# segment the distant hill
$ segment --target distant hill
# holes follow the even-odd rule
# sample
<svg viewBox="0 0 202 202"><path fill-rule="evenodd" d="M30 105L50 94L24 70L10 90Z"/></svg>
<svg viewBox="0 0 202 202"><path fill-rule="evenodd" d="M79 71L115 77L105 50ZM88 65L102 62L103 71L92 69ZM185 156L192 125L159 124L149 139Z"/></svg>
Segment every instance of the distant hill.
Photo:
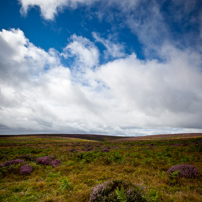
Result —
<svg viewBox="0 0 202 202"><path fill-rule="evenodd" d="M122 139L124 138L125 139L128 137L113 136L103 135L87 134L26 134L24 135L0 135L0 137L9 137L26 136L51 136L49 137L54 136L62 137L73 138L84 139L89 140L104 141L108 141Z"/></svg>
<svg viewBox="0 0 202 202"><path fill-rule="evenodd" d="M179 134L167 134L153 135L145 136L131 137L127 138L117 139L119 141L131 141L148 140L158 140L175 139L180 139L191 138L195 138L202 137L202 133L181 133Z"/></svg>
<svg viewBox="0 0 202 202"><path fill-rule="evenodd" d="M0 135L0 137L9 137L26 136L56 136L61 137L74 138L90 140L103 141L130 141L149 140L157 140L176 139L193 138L202 137L202 133L183 133L179 134L162 134L158 135L140 136L132 137L114 136L103 135L91 134L35 134L17 135Z"/></svg>

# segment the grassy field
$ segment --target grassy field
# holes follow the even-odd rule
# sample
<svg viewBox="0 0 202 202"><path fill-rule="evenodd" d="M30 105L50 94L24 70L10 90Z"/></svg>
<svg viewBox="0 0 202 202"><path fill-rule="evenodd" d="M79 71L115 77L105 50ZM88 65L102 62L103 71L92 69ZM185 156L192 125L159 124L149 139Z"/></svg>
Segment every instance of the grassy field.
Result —
<svg viewBox="0 0 202 202"><path fill-rule="evenodd" d="M16 159L22 159L25 161L20 165L13 165L9 167L0 167L0 201L5 202L17 201L24 202L40 201L43 202L88 202L90 199L90 194L95 186L108 180L113 179L124 180L144 189L144 196L147 201L186 202L202 202L202 135L198 135L174 136L168 136L167 138L160 136L153 137L149 139L145 138L142 139L134 138L123 139L92 136L89 138L83 138L79 137L75 138L56 135L18 136L0 137L0 164ZM181 178L177 176L168 176L167 171L171 166L180 164L188 164L196 166L200 173L194 178ZM56 167L36 163L36 158L50 156L53 160L56 159L60 160L62 164ZM28 165L33 166L33 172L28 175L24 175L20 174L19 169L22 165Z"/></svg>

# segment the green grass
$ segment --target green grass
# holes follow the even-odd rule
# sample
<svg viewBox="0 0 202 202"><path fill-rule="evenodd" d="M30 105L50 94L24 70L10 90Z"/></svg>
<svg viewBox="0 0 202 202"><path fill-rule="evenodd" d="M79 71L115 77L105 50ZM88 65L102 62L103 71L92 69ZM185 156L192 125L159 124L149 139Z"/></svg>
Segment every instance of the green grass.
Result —
<svg viewBox="0 0 202 202"><path fill-rule="evenodd" d="M157 140L115 141L90 140L60 137L51 135L53 136L27 136L5 137L0 137L0 164L6 161L23 157L23 155L30 154L31 158L25 161L24 164L28 164L34 167L34 170L29 176L21 176L18 171L19 165L14 166L10 169L0 168L0 201L5 202L18 201L22 202L29 201L49 202L53 201L58 202L89 202L90 193L95 186L110 179L114 179L125 180L132 183L132 184L145 187L145 196L149 201L182 202L202 201L202 143L202 138L198 137L196 138ZM194 165L199 169L199 174L197 178L193 179L189 179L181 178L176 180L168 176L166 172L171 166L183 163ZM35 158L54 154L62 163L62 165L54 168L52 166L36 165ZM102 148L110 147L110 152L102 152ZM86 149L92 147L92 151L85 151Z"/></svg>

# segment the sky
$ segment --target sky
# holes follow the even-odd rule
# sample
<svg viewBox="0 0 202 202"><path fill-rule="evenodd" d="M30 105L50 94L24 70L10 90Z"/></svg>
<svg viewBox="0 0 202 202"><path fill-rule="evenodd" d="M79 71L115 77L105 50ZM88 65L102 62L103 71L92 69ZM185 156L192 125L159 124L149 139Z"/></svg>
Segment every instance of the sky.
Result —
<svg viewBox="0 0 202 202"><path fill-rule="evenodd" d="M68 133L91 134L126 136L135 136L174 133L202 132L202 0L196 0L61 0L0 0L0 134Z"/></svg>

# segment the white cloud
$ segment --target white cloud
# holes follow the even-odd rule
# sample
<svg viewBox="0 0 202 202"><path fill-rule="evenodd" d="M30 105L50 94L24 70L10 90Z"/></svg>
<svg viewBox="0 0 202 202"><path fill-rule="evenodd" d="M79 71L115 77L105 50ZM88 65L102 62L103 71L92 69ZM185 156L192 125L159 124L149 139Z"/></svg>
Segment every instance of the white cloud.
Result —
<svg viewBox="0 0 202 202"><path fill-rule="evenodd" d="M136 1L135 5L133 6L128 7L127 3L124 0L123 3L118 5L119 9L120 7L120 12L123 17L124 21L124 23L132 32L132 33L138 37L138 39L143 46L144 54L145 54L147 58L152 58L157 56L158 54L158 50L163 44L165 42L169 40L170 42L170 34L167 25L164 20L164 16L162 15L161 8L161 4L156 2L157 1L152 1L146 0L148 1Z"/></svg>
<svg viewBox="0 0 202 202"><path fill-rule="evenodd" d="M127 0L123 1L117 0L106 0L102 1L98 0L19 0L22 6L20 11L22 15L27 15L28 10L33 7L38 6L40 9L42 16L47 20L53 20L55 16L65 8L68 7L75 9L80 5L84 5L88 6L93 4L97 2L103 3L103 5L110 7L110 6L115 5L120 7L121 5L122 10L125 11L129 9L134 8L139 2L139 0Z"/></svg>
<svg viewBox="0 0 202 202"><path fill-rule="evenodd" d="M54 17L66 7L75 9L81 6L95 7L95 12L90 9L87 10L86 16L96 16L100 21L104 20L112 25L112 30L117 28L118 24L114 25L114 22L119 23L120 28L127 26L132 32L133 34L137 36L139 41L143 46L144 55L148 58L159 58L158 52L159 48L165 44L163 43L169 42L177 46L185 48L192 46L195 50L197 49L201 52L201 14L199 2L195 0L189 0L185 1L181 0L173 0L166 3L166 1L152 1L148 0L144 1L136 0L83 0L19 0L22 6L21 9L21 13L25 15L29 9L35 6L41 7L40 8L42 16L47 20L54 20ZM119 44L108 44L108 41L99 37L103 44L107 47L106 55L109 53L110 47L118 53L117 49ZM165 4L167 4L166 11L164 8ZM119 54L124 52L122 50ZM117 11L115 13L113 9Z"/></svg>
<svg viewBox="0 0 202 202"><path fill-rule="evenodd" d="M0 31L0 45L2 49L0 56L0 60L1 72L0 76L1 80L7 83L11 83L15 82L15 85L18 85L24 82L24 80L29 80L30 75L34 75L36 76L41 73L47 64L49 68L58 65L58 60L56 51L50 49L48 53L42 49L38 48L31 43L29 41L24 35L24 33L20 30L11 29L10 31L4 30Z"/></svg>
<svg viewBox="0 0 202 202"><path fill-rule="evenodd" d="M107 59L111 56L113 58L117 58L124 57L126 55L124 50L124 46L122 44L118 43L114 43L110 40L106 39L100 37L98 33L93 32L92 34L94 38L97 41L95 42L99 42L105 46L107 50L104 52L105 56L106 60Z"/></svg>
<svg viewBox="0 0 202 202"><path fill-rule="evenodd" d="M91 41L84 37L80 36L78 36L74 34L74 35L71 36L71 41L64 49L62 54L66 59L70 57L76 57L75 62L76 60L76 64L74 64L78 67L79 65L83 69L86 67L93 67L97 65L99 61L99 52L96 46Z"/></svg>
<svg viewBox="0 0 202 202"><path fill-rule="evenodd" d="M63 10L65 7L76 8L78 4L82 4L89 5L94 2L96 2L93 0L19 0L22 6L20 12L22 13L20 14L26 15L29 9L35 6L36 6L40 7L41 13L43 17L47 20L53 20L55 16L58 12Z"/></svg>
<svg viewBox="0 0 202 202"><path fill-rule="evenodd" d="M136 0L127 0L123 1L119 0L114 0L104 1L104 0L100 2L97 12L95 14L100 21L106 21L112 25L112 30L120 29L128 27L135 36L137 36L139 41L142 46L144 54L147 58L158 58L159 54L158 50L167 42L171 43L175 46L186 48L191 47L195 50L201 51L201 12L200 5L199 1L193 0L194 1L189 0L185 1L181 0L165 1L152 1L148 0L144 1Z"/></svg>
<svg viewBox="0 0 202 202"><path fill-rule="evenodd" d="M118 122L119 118L115 118L120 125L143 126L167 126L172 127L192 125L194 118L195 126L200 127L200 119L198 119L201 113L201 93L202 81L199 66L194 68L189 64L192 60L192 58L187 58L188 54L180 55L181 51L176 51L178 58L173 57L165 63L160 63L156 61L140 61L133 55L124 59L117 60L104 66L99 69L99 77L105 84L110 89L110 93L118 103L114 107L114 117L119 117L118 114L123 115Z"/></svg>
<svg viewBox="0 0 202 202"><path fill-rule="evenodd" d="M73 35L63 52L59 53L52 49L47 52L35 46L26 38L21 30L2 30L0 33L0 42L1 46L0 55L0 88L0 131L9 133L42 132L91 133L121 135L150 134L159 133L162 131L177 131L175 130L197 131L201 128L202 110L202 90L201 55L188 49L184 51L178 49L169 44L164 46L160 51L163 61L151 60L144 61L137 59L135 54L130 55L120 59L116 59L103 65L99 66L98 59L99 53L95 45L86 38ZM76 63L77 71L74 71L75 66L68 68L60 63L61 54L69 59L69 54L75 56L80 61Z"/></svg>

